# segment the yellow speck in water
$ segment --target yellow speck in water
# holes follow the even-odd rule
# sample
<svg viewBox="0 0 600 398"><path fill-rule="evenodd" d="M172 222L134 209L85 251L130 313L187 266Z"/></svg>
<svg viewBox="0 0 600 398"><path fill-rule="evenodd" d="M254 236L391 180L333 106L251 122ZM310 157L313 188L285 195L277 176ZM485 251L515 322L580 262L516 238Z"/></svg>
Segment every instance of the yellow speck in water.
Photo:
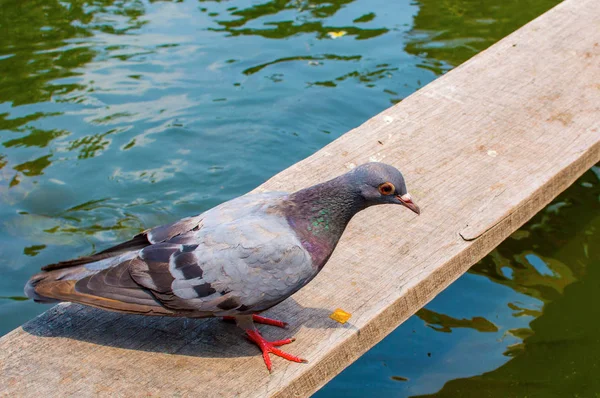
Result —
<svg viewBox="0 0 600 398"><path fill-rule="evenodd" d="M329 317L332 319L342 324L344 324L350 319L351 315L350 313L344 311L344 310L337 308Z"/></svg>
<svg viewBox="0 0 600 398"><path fill-rule="evenodd" d="M347 32L345 31L339 31L335 32L333 31L327 33L330 38L332 39L336 39L341 37L347 34Z"/></svg>

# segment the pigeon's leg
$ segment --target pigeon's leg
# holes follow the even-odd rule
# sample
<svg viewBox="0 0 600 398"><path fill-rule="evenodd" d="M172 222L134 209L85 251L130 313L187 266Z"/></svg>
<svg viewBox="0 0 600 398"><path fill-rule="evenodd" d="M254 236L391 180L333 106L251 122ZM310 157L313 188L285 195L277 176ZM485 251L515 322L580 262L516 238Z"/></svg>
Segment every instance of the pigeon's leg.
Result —
<svg viewBox="0 0 600 398"><path fill-rule="evenodd" d="M285 328L289 325L285 322L281 321L253 314L253 320L256 324L257 323L274 326L282 328Z"/></svg>
<svg viewBox="0 0 600 398"><path fill-rule="evenodd" d="M291 361L302 363L307 362L306 360L282 351L276 347L294 342L294 339L287 339L268 342L259 332L256 328L253 321L253 316L247 315L242 316L235 316L237 326L244 330L246 333L248 338L253 342L261 349L264 361L270 373L271 372L272 366L269 354L270 353Z"/></svg>
<svg viewBox="0 0 600 398"><path fill-rule="evenodd" d="M260 316L256 314L253 314L252 316L255 323L263 324L283 328L285 328L289 325L285 322ZM223 316L222 319L226 321L234 321L236 317L232 316Z"/></svg>

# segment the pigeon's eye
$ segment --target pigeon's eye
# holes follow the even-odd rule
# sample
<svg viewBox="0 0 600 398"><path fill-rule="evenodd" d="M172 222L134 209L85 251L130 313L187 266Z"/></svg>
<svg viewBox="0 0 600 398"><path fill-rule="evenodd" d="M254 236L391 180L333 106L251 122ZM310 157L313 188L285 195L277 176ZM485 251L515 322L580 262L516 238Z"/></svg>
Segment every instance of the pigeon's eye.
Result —
<svg viewBox="0 0 600 398"><path fill-rule="evenodd" d="M389 182L386 182L378 186L379 192L383 195L390 195L395 192L395 188L393 184Z"/></svg>

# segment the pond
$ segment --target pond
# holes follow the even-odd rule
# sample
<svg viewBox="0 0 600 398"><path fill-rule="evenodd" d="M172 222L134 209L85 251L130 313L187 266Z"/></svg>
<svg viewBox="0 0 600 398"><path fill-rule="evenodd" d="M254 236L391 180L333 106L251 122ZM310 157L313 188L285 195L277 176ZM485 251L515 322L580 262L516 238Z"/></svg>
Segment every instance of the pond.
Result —
<svg viewBox="0 0 600 398"><path fill-rule="evenodd" d="M45 264L93 252L150 227L202 211L248 191L453 68L558 3L554 0L406 0L140 1L80 1L35 0L3 2L0 20L0 257L0 336L49 308L24 299L22 289L27 278ZM503 396L592 396L600 390L598 379L600 346L597 302L600 298L600 257L598 240L600 223L600 169L596 167L443 293L316 394L320 396Z"/></svg>

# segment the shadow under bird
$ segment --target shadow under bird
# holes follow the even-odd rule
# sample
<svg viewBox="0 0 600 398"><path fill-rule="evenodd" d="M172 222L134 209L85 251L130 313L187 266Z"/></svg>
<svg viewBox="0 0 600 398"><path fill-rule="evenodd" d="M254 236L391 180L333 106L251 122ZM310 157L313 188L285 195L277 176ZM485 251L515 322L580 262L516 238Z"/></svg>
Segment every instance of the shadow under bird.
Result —
<svg viewBox="0 0 600 398"><path fill-rule="evenodd" d="M408 193L403 176L396 168L382 163L367 163L331 180L293 193L279 192L248 194L223 203L199 215L147 230L127 241L93 255L46 266L25 285L25 294L37 302L48 303L62 301L75 302L107 310L147 315L199 318L206 317L223 317L233 320L261 350L267 369L271 370L270 353L294 362L306 362L298 357L284 352L277 348L294 340L267 341L261 335L253 322L285 327L284 322L261 317L259 313L281 302L311 281L328 261L350 219L358 212L372 205L387 204L403 205L419 215L420 211Z"/></svg>

